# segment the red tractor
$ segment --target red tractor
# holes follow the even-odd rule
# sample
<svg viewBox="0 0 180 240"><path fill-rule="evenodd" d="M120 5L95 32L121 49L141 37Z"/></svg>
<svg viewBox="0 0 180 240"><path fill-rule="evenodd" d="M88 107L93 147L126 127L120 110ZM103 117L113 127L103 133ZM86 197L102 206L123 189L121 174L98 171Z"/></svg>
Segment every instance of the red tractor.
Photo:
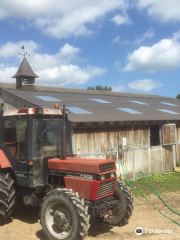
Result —
<svg viewBox="0 0 180 240"><path fill-rule="evenodd" d="M0 124L1 128L0 135L0 223L2 224L12 212L15 201L28 205L36 207L40 207L40 220L45 236L50 240L55 240L64 239L69 240L84 239L88 232L90 216L93 216L110 225L123 225L127 222L131 215L133 210L133 201L131 193L127 187L123 182L117 181L116 172L116 164L114 160L89 159L75 158L72 153L71 134L67 114L68 110L63 105L63 109L58 109L56 105L56 109L30 108L0 111Z"/></svg>

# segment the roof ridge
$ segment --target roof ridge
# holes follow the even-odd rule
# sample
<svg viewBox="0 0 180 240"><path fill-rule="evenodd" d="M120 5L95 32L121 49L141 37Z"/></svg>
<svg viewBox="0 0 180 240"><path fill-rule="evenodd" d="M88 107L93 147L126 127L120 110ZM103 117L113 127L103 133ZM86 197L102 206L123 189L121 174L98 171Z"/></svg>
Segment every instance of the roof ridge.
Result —
<svg viewBox="0 0 180 240"><path fill-rule="evenodd" d="M79 94L88 95L101 96L113 96L122 97L141 98L151 98L156 99L154 98L169 99L176 99L170 97L157 95L147 94L128 93L122 92L101 91L95 90L78 89L68 88L61 88L57 87L45 86L36 85L35 87L35 91L38 92L46 92L53 93L51 92L62 93L66 93ZM0 88L6 89L10 89L15 90L15 84L7 83L0 83Z"/></svg>

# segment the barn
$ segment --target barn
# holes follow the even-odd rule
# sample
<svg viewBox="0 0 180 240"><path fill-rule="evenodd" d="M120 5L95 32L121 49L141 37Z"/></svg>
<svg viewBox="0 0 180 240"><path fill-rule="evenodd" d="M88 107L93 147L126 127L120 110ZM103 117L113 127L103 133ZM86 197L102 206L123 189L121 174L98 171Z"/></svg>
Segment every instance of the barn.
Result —
<svg viewBox="0 0 180 240"><path fill-rule="evenodd" d="M16 79L16 83L0 83L0 106L1 110L8 110L18 108L30 108L34 107L53 108L56 102L61 108L64 103L69 110L69 117L71 132L73 153L80 157L87 158L112 159L116 160L118 169L117 174L122 177L122 170L120 164L122 160L128 179L135 179L137 171L142 171L147 175L172 171L177 162L180 161L180 101L176 99L154 95L125 93L75 89L44 86L35 86L35 80L38 76L33 71L26 58L24 58L17 72L13 77Z"/></svg>

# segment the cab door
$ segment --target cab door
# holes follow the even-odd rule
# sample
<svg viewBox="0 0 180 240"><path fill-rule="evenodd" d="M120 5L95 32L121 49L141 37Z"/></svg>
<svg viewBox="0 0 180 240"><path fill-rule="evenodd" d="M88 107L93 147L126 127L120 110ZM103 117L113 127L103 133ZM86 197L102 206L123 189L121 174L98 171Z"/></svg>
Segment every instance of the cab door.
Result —
<svg viewBox="0 0 180 240"><path fill-rule="evenodd" d="M18 185L29 185L29 176L27 166L27 118L25 117L8 117L10 118L5 118L3 123L4 127L2 141L2 146L3 150L9 161L11 165L13 170L15 173Z"/></svg>

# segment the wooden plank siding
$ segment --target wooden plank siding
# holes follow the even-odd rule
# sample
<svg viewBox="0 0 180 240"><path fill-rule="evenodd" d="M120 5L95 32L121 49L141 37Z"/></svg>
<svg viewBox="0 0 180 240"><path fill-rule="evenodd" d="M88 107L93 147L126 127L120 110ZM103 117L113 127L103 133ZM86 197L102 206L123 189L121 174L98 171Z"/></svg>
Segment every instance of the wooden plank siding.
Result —
<svg viewBox="0 0 180 240"><path fill-rule="evenodd" d="M133 127L134 143L134 147L137 147L150 146L150 136L149 125L145 126L143 126Z"/></svg>
<svg viewBox="0 0 180 240"><path fill-rule="evenodd" d="M104 129L89 128L91 129L86 128L84 129L74 129L73 133L74 141L74 148L73 150L75 154L79 155L83 154L87 154L101 152L105 152L115 150L119 149L118 148L118 131L115 129L108 129L102 128Z"/></svg>
<svg viewBox="0 0 180 240"><path fill-rule="evenodd" d="M159 146L151 147L147 149L143 149L135 150L135 175L140 171L144 172L146 175L150 175L154 174L161 173L173 170L175 153L175 149L174 146L160 146L162 145Z"/></svg>
<svg viewBox="0 0 180 240"><path fill-rule="evenodd" d="M180 144L180 124L176 124L176 134L177 142L179 142Z"/></svg>
<svg viewBox="0 0 180 240"><path fill-rule="evenodd" d="M177 150L177 162L180 162L180 144L177 144L176 148Z"/></svg>
<svg viewBox="0 0 180 240"><path fill-rule="evenodd" d="M110 128L73 128L74 154L80 155L87 154L102 153L102 154L82 156L87 158L94 159L112 159L116 160L117 165L118 173L123 178L123 173L120 164L120 160L124 161L123 162L124 169L128 179L134 179L134 173L137 174L137 172L142 171L147 175L165 172L173 170L174 162L176 157L175 146L173 145L169 145L165 146L161 145L153 147L150 147L150 136L149 125L145 126L137 126L133 127L133 138L132 137L132 127ZM119 137L119 147L120 151L118 160L118 152L104 154L102 152L114 151L118 151L118 135ZM180 145L177 145L178 155L180 160ZM126 138L126 146L123 146L123 138ZM180 125L177 131L180 139ZM134 137L134 149L133 151L133 139ZM132 156L134 151L134 157Z"/></svg>
<svg viewBox="0 0 180 240"><path fill-rule="evenodd" d="M132 146L132 127L125 127L123 128L119 128L119 149L125 149L132 148L133 144ZM123 138L126 138L126 146L123 146L122 141Z"/></svg>
<svg viewBox="0 0 180 240"><path fill-rule="evenodd" d="M164 125L163 128L163 144L175 144L176 142L176 125L174 124L166 124L168 125Z"/></svg>
<svg viewBox="0 0 180 240"><path fill-rule="evenodd" d="M133 151L131 150L127 150L129 151L123 151L123 156L122 161L124 169L125 172L128 179L132 179L134 178L134 174L133 169L134 168L133 163ZM124 175L122 169L120 168L121 169L120 172L120 177L124 179Z"/></svg>

